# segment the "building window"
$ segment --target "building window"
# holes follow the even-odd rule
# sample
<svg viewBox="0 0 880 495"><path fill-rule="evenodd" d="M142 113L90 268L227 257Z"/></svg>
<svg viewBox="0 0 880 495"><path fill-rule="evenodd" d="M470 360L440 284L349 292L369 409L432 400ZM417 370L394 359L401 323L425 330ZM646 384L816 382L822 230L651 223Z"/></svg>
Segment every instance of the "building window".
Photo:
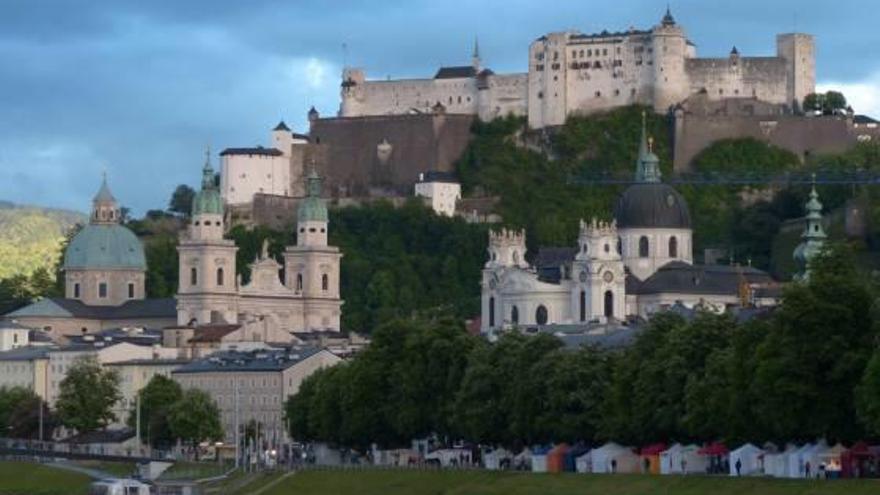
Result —
<svg viewBox="0 0 880 495"><path fill-rule="evenodd" d="M580 292L579 304L580 314L580 321L586 321L586 293L583 289Z"/></svg>
<svg viewBox="0 0 880 495"><path fill-rule="evenodd" d="M98 297L101 298L106 298L107 296L107 286L106 282L100 282L98 286Z"/></svg>
<svg viewBox="0 0 880 495"><path fill-rule="evenodd" d="M75 283L73 287L73 296L76 300L80 298L80 285L79 283Z"/></svg>
<svg viewBox="0 0 880 495"><path fill-rule="evenodd" d="M639 240L639 257L645 258L649 257L649 242L647 236L642 236Z"/></svg>
<svg viewBox="0 0 880 495"><path fill-rule="evenodd" d="M224 272L223 268L218 268L217 271L216 278L216 282L217 286L223 286L224 284Z"/></svg>
<svg viewBox="0 0 880 495"><path fill-rule="evenodd" d="M135 284L130 282L129 284L128 282L128 298L132 300L135 296Z"/></svg>
<svg viewBox="0 0 880 495"><path fill-rule="evenodd" d="M489 326L494 328L495 324L495 299L494 297L490 297L489 302Z"/></svg>
<svg viewBox="0 0 880 495"><path fill-rule="evenodd" d="M326 292L327 291L329 290L329 278L327 274L323 274L322 277L322 290Z"/></svg>
<svg viewBox="0 0 880 495"><path fill-rule="evenodd" d="M546 325L548 321L548 312L546 307L540 304L536 310L535 316L535 320L538 325Z"/></svg>
<svg viewBox="0 0 880 495"><path fill-rule="evenodd" d="M678 242L676 237L672 236L669 240L669 244L668 249L669 253L669 257L675 258L678 257Z"/></svg>
<svg viewBox="0 0 880 495"><path fill-rule="evenodd" d="M198 281L197 270L194 266L190 271L190 285L193 286L197 285Z"/></svg>
<svg viewBox="0 0 880 495"><path fill-rule="evenodd" d="M296 284L296 290L301 291L303 288L303 277L301 273L299 273L298 275L297 273Z"/></svg>
<svg viewBox="0 0 880 495"><path fill-rule="evenodd" d="M613 308L614 304L614 296L611 290L607 290L604 295L604 312L605 316L610 318L614 316L614 312Z"/></svg>
<svg viewBox="0 0 880 495"><path fill-rule="evenodd" d="M519 314L518 307L514 305L511 310L511 320L512 324L517 325L519 322Z"/></svg>

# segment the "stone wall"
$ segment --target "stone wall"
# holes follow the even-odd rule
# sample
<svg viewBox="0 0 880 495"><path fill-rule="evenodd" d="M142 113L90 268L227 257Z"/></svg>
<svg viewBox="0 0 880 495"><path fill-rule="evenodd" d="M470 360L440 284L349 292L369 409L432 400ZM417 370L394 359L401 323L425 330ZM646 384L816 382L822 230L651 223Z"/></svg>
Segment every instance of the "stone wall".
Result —
<svg viewBox="0 0 880 495"><path fill-rule="evenodd" d="M471 139L470 129L474 115L429 114L399 115L317 119L311 122L310 138L314 151L314 160L319 172L325 176L325 195L332 197L395 195L412 196L413 187L420 174L430 171L454 171L454 164L463 153Z"/></svg>
<svg viewBox="0 0 880 495"><path fill-rule="evenodd" d="M682 108L675 112L674 169L678 172L692 172L691 162L702 150L719 140L751 137L791 151L804 160L812 155L844 152L860 141L880 138L880 128L854 125L852 117L842 116L807 116L787 114L777 109L774 114L772 108L756 101L746 100L719 102L714 111L690 111Z"/></svg>

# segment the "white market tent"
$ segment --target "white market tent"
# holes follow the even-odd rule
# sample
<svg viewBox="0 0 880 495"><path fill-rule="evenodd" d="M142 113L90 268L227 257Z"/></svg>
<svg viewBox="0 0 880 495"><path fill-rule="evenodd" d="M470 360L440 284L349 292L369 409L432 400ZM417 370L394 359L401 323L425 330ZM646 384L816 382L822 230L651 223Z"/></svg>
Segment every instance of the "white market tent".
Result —
<svg viewBox="0 0 880 495"><path fill-rule="evenodd" d="M805 471L805 463L804 456L816 446L813 444L805 444L787 455L787 465L786 476L790 478L803 478L806 476Z"/></svg>
<svg viewBox="0 0 880 495"><path fill-rule="evenodd" d="M814 478L818 476L820 464L824 461L830 449L824 440L820 440L819 442L804 450L801 454L801 461L804 467L802 476ZM809 465L809 473L807 473L806 465Z"/></svg>
<svg viewBox="0 0 880 495"><path fill-rule="evenodd" d="M576 472L581 473L588 473L592 472L592 450L583 454L575 459Z"/></svg>
<svg viewBox="0 0 880 495"><path fill-rule="evenodd" d="M621 446L615 443L608 443L600 447L591 451L592 473L640 473L640 457L634 453L631 448Z"/></svg>
<svg viewBox="0 0 880 495"><path fill-rule="evenodd" d="M791 457L800 449L793 445L787 445L785 451L765 454L764 463L765 474L769 476L780 478L790 478L797 477L797 463L794 464L794 471L790 470L792 469Z"/></svg>
<svg viewBox="0 0 880 495"><path fill-rule="evenodd" d="M532 451L531 460L531 471L538 473L543 473L547 472L547 455L551 449L547 448L539 448Z"/></svg>
<svg viewBox="0 0 880 495"><path fill-rule="evenodd" d="M686 446L676 443L668 449L660 453L660 473L665 475L672 474L680 474L705 473L708 466L708 458L698 453L699 447L695 445L688 445Z"/></svg>
<svg viewBox="0 0 880 495"><path fill-rule="evenodd" d="M761 449L749 443L748 443L730 452L729 460L730 466L730 476L737 476L737 472L736 465L738 460L741 464L740 474L744 476L751 475L759 475L763 474L763 459L764 451Z"/></svg>
<svg viewBox="0 0 880 495"><path fill-rule="evenodd" d="M501 470L502 461L512 459L513 456L511 452L502 448L498 448L483 455L483 462L485 469L492 470Z"/></svg>

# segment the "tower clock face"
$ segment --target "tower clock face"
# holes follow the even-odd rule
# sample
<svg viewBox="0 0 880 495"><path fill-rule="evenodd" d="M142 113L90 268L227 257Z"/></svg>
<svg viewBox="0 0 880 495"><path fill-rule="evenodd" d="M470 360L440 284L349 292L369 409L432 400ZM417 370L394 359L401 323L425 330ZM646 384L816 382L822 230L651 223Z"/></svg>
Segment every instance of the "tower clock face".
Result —
<svg viewBox="0 0 880 495"><path fill-rule="evenodd" d="M586 282L588 277L586 272L581 272L579 276L580 283L581 282Z"/></svg>
<svg viewBox="0 0 880 495"><path fill-rule="evenodd" d="M614 276L612 272L608 271L603 274L603 279L606 283L610 283L614 280Z"/></svg>

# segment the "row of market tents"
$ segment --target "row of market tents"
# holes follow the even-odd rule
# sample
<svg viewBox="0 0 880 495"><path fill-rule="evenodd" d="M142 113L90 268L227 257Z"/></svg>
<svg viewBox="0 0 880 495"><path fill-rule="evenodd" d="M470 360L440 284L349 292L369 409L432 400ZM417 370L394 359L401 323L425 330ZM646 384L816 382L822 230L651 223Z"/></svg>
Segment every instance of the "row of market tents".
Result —
<svg viewBox="0 0 880 495"><path fill-rule="evenodd" d="M501 469L505 458L512 458L511 466L529 466L532 472L627 473L638 473L668 475L693 474L727 474L733 476L767 476L783 478L850 477L877 477L880 473L880 447L859 443L848 449L840 444L830 446L821 441L814 444L790 445L781 450L771 444L758 447L748 443L732 450L719 442L703 446L675 444L669 446L657 444L638 449L610 443L591 449L584 446L561 444L551 447L539 447L525 450L515 456L502 449L484 455L486 469Z"/></svg>
<svg viewBox="0 0 880 495"><path fill-rule="evenodd" d="M636 449L611 442L594 448L583 445L560 444L553 446L526 448L517 453L501 448L489 450L472 447L462 447L430 450L426 449L373 450L371 457L371 464L403 467L424 465L448 468L483 468L491 470L521 470L537 472L620 473L637 473L662 475L707 474L738 476L767 476L783 478L833 478L880 477L880 447L859 443L847 448L840 444L830 446L824 441L799 445L789 445L781 449L769 443L759 447L749 443L732 450L722 443L713 443L705 445L655 444Z"/></svg>

